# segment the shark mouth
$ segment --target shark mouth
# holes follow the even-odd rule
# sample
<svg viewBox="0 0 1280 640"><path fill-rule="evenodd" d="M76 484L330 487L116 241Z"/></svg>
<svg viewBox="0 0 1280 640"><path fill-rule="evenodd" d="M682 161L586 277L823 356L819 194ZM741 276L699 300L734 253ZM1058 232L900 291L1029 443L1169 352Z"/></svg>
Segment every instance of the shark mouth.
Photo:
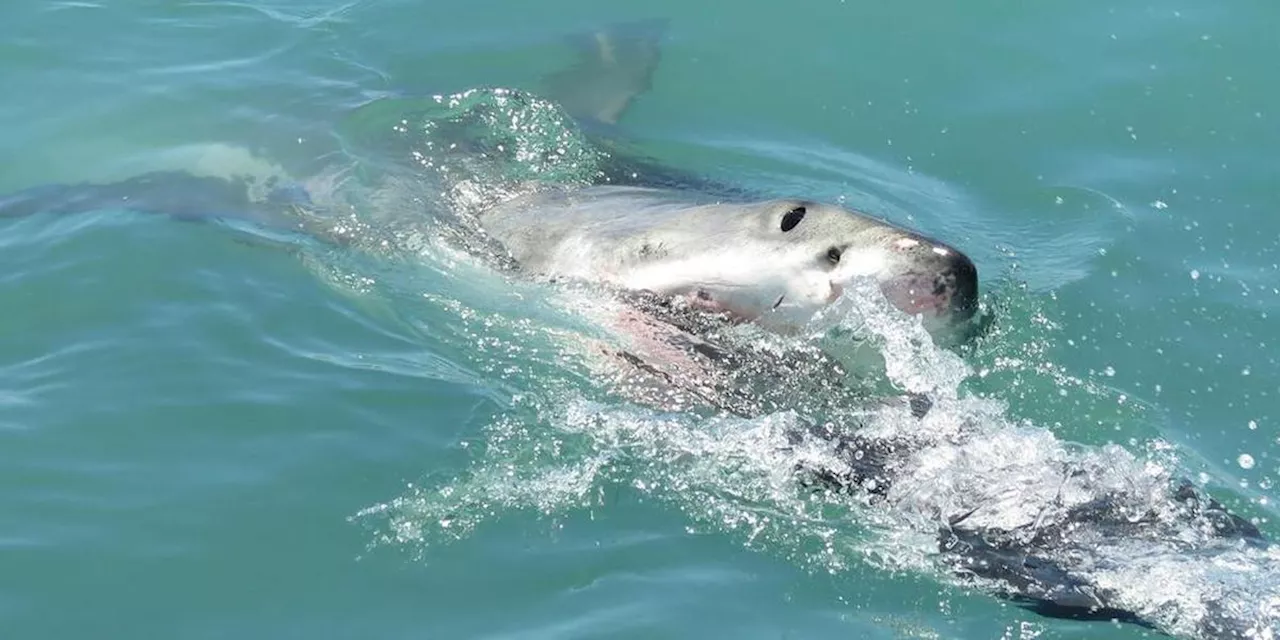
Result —
<svg viewBox="0 0 1280 640"><path fill-rule="evenodd" d="M786 294L781 295L765 310L764 306L749 305L745 307L732 304L729 300L719 299L708 290L699 288L688 292L680 296L689 303L690 307L717 314L724 314L731 321L737 323L748 323L759 319L765 313L776 311L781 307L786 300ZM764 305L770 304L762 301Z"/></svg>

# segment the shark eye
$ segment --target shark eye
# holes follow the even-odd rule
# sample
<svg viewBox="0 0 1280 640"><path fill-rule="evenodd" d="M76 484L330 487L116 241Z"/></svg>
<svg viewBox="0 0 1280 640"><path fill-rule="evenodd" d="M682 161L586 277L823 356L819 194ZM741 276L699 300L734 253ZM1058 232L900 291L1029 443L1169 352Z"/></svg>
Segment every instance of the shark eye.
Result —
<svg viewBox="0 0 1280 640"><path fill-rule="evenodd" d="M807 212L805 206L800 206L792 209L783 216L780 227L782 232L788 232L795 228L805 216Z"/></svg>
<svg viewBox="0 0 1280 640"><path fill-rule="evenodd" d="M842 255L842 250L837 247L831 247L826 254L826 258L830 263L834 265L840 262Z"/></svg>

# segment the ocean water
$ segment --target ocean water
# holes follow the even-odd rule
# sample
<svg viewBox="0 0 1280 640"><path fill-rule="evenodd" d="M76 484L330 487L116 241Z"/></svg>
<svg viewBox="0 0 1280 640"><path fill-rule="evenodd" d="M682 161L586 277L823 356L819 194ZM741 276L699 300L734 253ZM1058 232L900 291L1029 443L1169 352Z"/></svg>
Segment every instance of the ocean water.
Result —
<svg viewBox="0 0 1280 640"><path fill-rule="evenodd" d="M1046 619L928 570L924 542L862 510L790 489L774 441L793 415L784 411L749 420L656 412L610 396L581 346L607 337L593 320L608 301L599 294L512 279L441 243L424 210L473 206L498 188L484 171L440 197L424 139L395 128L463 124L542 159L515 165L574 177L592 151L549 102L504 103L486 88L533 89L541 77L574 62L564 38L635 19L668 20L654 82L618 125L634 146L666 165L759 191L842 202L926 231L965 250L979 266L991 329L975 343L947 351L913 339L909 322L870 317L887 385L939 393L938 425L980 421L991 447L971 454L988 468L943 473L931 501L960 501L1007 480L1015 503L1035 498L1037 464L1079 455L1133 483L1148 464L1188 477L1276 537L1280 235L1273 155L1280 146L1280 94L1272 81L1280 6L1262 2L880 3L835 1L703 3L305 1L239 2L13 2L0 7L0 195L53 183L116 181L157 169L272 178L304 186L321 206L307 224L344 239L339 245L249 222L202 224L136 212L124 200L71 216L41 214L0 220L0 630L2 638L1138 638L1157 634L1136 625ZM1275 625L1275 557L1214 566L1157 564L1127 579L1137 591L1187 596L1236 589ZM467 120L479 105L507 119Z"/></svg>

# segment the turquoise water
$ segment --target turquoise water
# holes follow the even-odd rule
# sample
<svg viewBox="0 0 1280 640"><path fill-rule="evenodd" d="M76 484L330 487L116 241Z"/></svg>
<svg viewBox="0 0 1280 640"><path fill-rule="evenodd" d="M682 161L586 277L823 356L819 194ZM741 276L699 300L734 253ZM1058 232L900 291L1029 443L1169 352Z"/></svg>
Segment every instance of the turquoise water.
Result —
<svg viewBox="0 0 1280 640"><path fill-rule="evenodd" d="M71 217L37 216L0 222L0 580L0 626L6 638L900 637L1129 638L1151 633L1134 626L1049 620L921 573L864 562L867 537L857 519L803 520L793 498L733 490L744 449L703 447L704 458L680 457L701 431L736 427L682 420L669 429L653 414L605 400L566 344L591 333L590 323L536 285L511 281L422 240L412 179L396 173L396 189L348 189L335 171L358 146L341 128L353 109L385 96L449 94L480 86L526 87L571 60L560 38L613 22L659 16L671 20L660 69L621 126L644 151L671 165L769 192L847 202L960 245L978 264L995 325L984 341L958 351L968 369L962 392L990 399L996 420L1051 430L1062 439L1156 455L1171 442L1179 468L1275 536L1275 504L1280 232L1272 170L1280 138L1280 96L1272 82L1280 8L1271 3L863 3L827 1L725 5L678 3L134 2L9 2L0 12L0 194L52 182L119 179L161 167L287 175L354 211L353 246L131 213L125 204ZM945 353L928 351L923 375L936 387L955 387ZM612 432L583 436L582 411L613 419ZM366 176L386 169L376 158L360 168Z"/></svg>

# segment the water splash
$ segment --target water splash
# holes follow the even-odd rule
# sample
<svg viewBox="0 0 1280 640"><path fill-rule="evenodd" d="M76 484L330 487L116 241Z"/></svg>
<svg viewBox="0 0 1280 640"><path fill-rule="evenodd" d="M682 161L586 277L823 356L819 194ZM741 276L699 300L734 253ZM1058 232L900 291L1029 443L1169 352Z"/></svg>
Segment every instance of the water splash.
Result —
<svg viewBox="0 0 1280 640"><path fill-rule="evenodd" d="M870 304L834 310L837 329L860 332L883 350L887 379L905 389L935 393L934 409L921 421L899 404L858 413L865 434L915 443L884 503L803 486L796 469L839 465L830 443L814 437L797 443L793 435L813 420L840 414L806 415L806 406L750 417L662 411L602 397L588 386L544 388L528 383L523 408L489 426L473 467L446 482L413 488L403 496L360 512L354 519L376 530L378 543L411 547L426 558L436 546L460 539L485 523L525 509L549 515L601 506L606 490L620 488L664 501L689 516L692 528L719 532L815 571L839 573L866 567L927 572L942 581L957 581L938 558L937 525L967 513L966 527L1035 533L1067 522L1069 514L1107 496L1120 496L1113 507L1138 519L1153 513L1172 529L1171 544L1153 544L1151 538L1079 538L1062 543L1080 573L1168 631L1190 637L1208 637L1203 624L1227 611L1265 631L1276 623L1276 607L1256 604L1276 601L1280 560L1271 550L1235 548L1181 522L1174 493L1179 462L1172 448L1154 448L1155 454L1137 454L1117 445L1097 447L1067 442L1035 424L1010 422L1003 402L957 391L972 371L955 354L932 347L919 323ZM562 347L570 355L574 339Z"/></svg>
<svg viewBox="0 0 1280 640"><path fill-rule="evenodd" d="M508 190L531 181L562 184L586 184L601 177L600 165L606 155L583 134L559 105L523 91L496 88L419 98L387 98L370 103L353 112L344 121L338 132L350 153L381 169L387 161L414 168L418 176L427 175L450 191L450 205L471 213L511 195Z"/></svg>

